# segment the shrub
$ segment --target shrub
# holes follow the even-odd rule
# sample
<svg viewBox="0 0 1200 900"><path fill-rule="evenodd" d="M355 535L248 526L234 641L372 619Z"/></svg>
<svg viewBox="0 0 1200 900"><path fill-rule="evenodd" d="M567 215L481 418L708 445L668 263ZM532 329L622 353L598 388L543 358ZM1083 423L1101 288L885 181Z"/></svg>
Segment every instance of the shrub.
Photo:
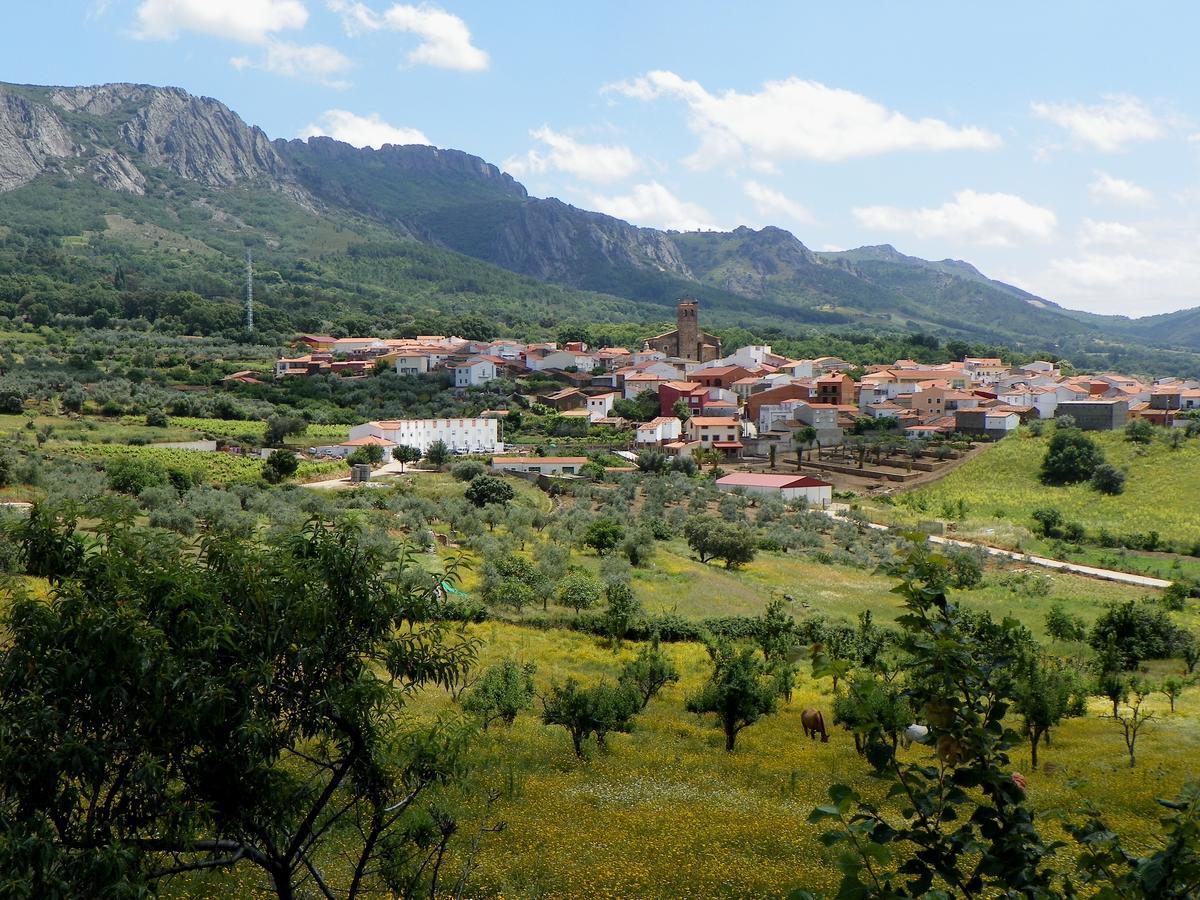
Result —
<svg viewBox="0 0 1200 900"><path fill-rule="evenodd" d="M162 465L152 460L130 455L112 458L105 465L105 471L110 488L121 493L139 496L146 487L166 484L168 480L167 472Z"/></svg>
<svg viewBox="0 0 1200 900"><path fill-rule="evenodd" d="M161 428L167 428L169 425L169 420L166 412L160 409L152 409L146 413L145 420L146 425L150 427Z"/></svg>
<svg viewBox="0 0 1200 900"><path fill-rule="evenodd" d="M470 482L482 475L486 474L487 470L486 466L482 462L475 460L464 460L453 465L450 470L451 474L455 479L466 482Z"/></svg>
<svg viewBox="0 0 1200 900"><path fill-rule="evenodd" d="M1064 641L1079 641L1084 639L1087 633L1084 621L1079 617L1065 611L1061 605L1055 603L1046 614L1045 619L1046 632L1055 640Z"/></svg>
<svg viewBox="0 0 1200 900"><path fill-rule="evenodd" d="M1148 444L1153 441L1154 433L1154 429L1151 423L1143 419L1134 419L1127 424L1125 428L1125 436L1128 441L1140 444Z"/></svg>
<svg viewBox="0 0 1200 900"><path fill-rule="evenodd" d="M1126 478L1126 474L1115 466L1108 463L1104 463L1096 467L1091 479L1092 486L1102 493L1110 495L1118 495L1124 491Z"/></svg>

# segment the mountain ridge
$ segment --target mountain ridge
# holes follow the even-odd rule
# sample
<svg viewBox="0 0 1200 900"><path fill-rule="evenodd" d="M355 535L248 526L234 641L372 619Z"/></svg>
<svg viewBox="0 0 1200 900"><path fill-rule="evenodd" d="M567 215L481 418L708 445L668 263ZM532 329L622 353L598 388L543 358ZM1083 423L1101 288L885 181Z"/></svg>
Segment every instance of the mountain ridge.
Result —
<svg viewBox="0 0 1200 900"><path fill-rule="evenodd" d="M964 260L930 261L908 256L887 243L842 251L813 251L792 233L776 226L720 232L673 232L636 226L615 217L575 207L555 198L537 198L499 167L465 151L415 145L356 148L328 137L273 140L217 99L195 96L180 88L117 83L82 87L0 84L0 196L43 177L89 178L106 189L140 197L155 189L153 173L161 171L219 192L255 187L270 190L319 215L353 215L375 223L401 238L422 241L535 279L665 307L681 294L695 294L715 309L755 318L778 318L804 323L931 331L954 337L1032 344L1053 350L1070 341L1140 340L1168 346L1186 337L1185 346L1200 349L1200 315L1189 309L1145 322L1076 311L988 277ZM1189 326L1177 334L1175 321Z"/></svg>

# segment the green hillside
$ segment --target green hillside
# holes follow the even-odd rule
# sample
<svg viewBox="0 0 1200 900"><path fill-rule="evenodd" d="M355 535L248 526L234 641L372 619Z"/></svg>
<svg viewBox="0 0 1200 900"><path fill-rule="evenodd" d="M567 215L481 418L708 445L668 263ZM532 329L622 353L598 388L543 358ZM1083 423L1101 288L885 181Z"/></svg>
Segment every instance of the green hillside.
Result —
<svg viewBox="0 0 1200 900"><path fill-rule="evenodd" d="M1114 496L1101 494L1086 484L1057 487L1044 486L1037 477L1049 438L1035 437L1023 430L1014 437L1006 438L936 483L898 498L902 507L936 516L947 515L965 520L965 527L977 532L988 527L1001 528L1006 520L1030 527L1035 508L1057 507L1067 520L1081 524L1093 536L1105 531L1114 536L1146 535L1155 530L1163 540L1188 552L1200 539L1200 444L1192 440L1173 450L1160 436L1148 447L1129 442L1121 431L1093 434L1109 462L1127 472L1125 493ZM966 517L960 516L959 502L966 504Z"/></svg>

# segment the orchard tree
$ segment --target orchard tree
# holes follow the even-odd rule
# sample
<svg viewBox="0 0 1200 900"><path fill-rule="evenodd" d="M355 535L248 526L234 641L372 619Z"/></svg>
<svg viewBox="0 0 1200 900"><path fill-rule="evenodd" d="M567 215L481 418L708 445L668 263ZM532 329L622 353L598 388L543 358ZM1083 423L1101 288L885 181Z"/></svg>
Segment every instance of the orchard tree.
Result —
<svg viewBox="0 0 1200 900"><path fill-rule="evenodd" d="M582 687L575 678L569 678L563 683L555 682L542 700L542 720L544 724L563 727L570 735L575 756L580 758L584 757L584 743L589 736L595 736L598 747L604 747L608 732L628 732L632 726L632 720L639 708L640 698L631 686L615 684L606 681L589 688Z"/></svg>
<svg viewBox="0 0 1200 900"><path fill-rule="evenodd" d="M295 453L289 450L278 449L271 452L264 464L264 476L269 482L277 483L296 474L299 467L299 461Z"/></svg>
<svg viewBox="0 0 1200 900"><path fill-rule="evenodd" d="M601 581L585 569L573 567L558 585L557 599L559 604L573 609L577 615L583 610L597 606L604 595L604 586Z"/></svg>
<svg viewBox="0 0 1200 900"><path fill-rule="evenodd" d="M737 738L741 731L757 722L763 716L776 712L777 693L775 685L762 660L753 648L737 649L725 639L708 644L709 651L714 667L712 675L701 691L689 698L686 703L687 711L699 714L714 713L725 736L725 749L729 752L734 751Z"/></svg>
<svg viewBox="0 0 1200 900"><path fill-rule="evenodd" d="M642 611L641 605L628 582L620 580L609 581L605 588L605 597L607 604L604 614L604 623L606 631L618 647L631 629Z"/></svg>
<svg viewBox="0 0 1200 900"><path fill-rule="evenodd" d="M621 544L625 534L625 528L618 522L609 518L599 518L589 524L584 533L583 538L584 545L594 550L600 556L604 556Z"/></svg>
<svg viewBox="0 0 1200 900"><path fill-rule="evenodd" d="M515 491L509 483L502 479L494 476L485 475L477 477L471 481L464 494L466 499L478 508L482 508L489 505L505 505L515 497Z"/></svg>
<svg viewBox="0 0 1200 900"><path fill-rule="evenodd" d="M640 698L640 709L644 710L648 704L667 684L679 682L678 668L662 650L656 633L639 651L636 657L625 664L620 675L620 683L631 687Z"/></svg>
<svg viewBox="0 0 1200 900"><path fill-rule="evenodd" d="M257 867L283 900L317 890L324 896L437 894L436 860L442 858L458 824L436 794L462 771L469 730L446 721L419 723L404 712L411 696L429 686L454 684L475 657L475 643L456 637L449 625L424 619L434 597L429 583L397 578L387 547L363 540L353 527L313 520L264 544L214 531L198 550L93 511L88 527L96 536L81 561L42 598L5 586L0 669L0 872L27 897L147 896L178 872ZM27 552L57 540L64 526L42 517L23 532Z"/></svg>
<svg viewBox="0 0 1200 900"><path fill-rule="evenodd" d="M1105 715L1101 718L1111 718L1120 730L1127 749L1130 768L1136 767L1136 745L1141 732L1156 716L1145 708L1145 701L1149 693L1148 687L1140 683L1135 683L1131 688L1133 699L1128 702L1124 711L1116 710L1111 716Z"/></svg>
<svg viewBox="0 0 1200 900"><path fill-rule="evenodd" d="M1031 658L1021 662L1018 668L1013 691L1014 709L1021 715L1030 744L1031 766L1035 771L1038 767L1038 748L1043 739L1049 744L1050 730L1060 724L1063 719L1079 712L1075 702L1077 679L1058 662L1043 658Z"/></svg>
<svg viewBox="0 0 1200 900"><path fill-rule="evenodd" d="M510 727L520 712L531 708L535 692L533 678L537 666L532 663L521 664L511 658L506 658L499 663L487 668L463 698L462 705L464 710L477 716L484 730L488 730L491 723L499 721Z"/></svg>
<svg viewBox="0 0 1200 900"><path fill-rule="evenodd" d="M264 436L264 441L267 446L279 446L287 436L301 435L306 431L308 422L299 416L274 415L267 418Z"/></svg>

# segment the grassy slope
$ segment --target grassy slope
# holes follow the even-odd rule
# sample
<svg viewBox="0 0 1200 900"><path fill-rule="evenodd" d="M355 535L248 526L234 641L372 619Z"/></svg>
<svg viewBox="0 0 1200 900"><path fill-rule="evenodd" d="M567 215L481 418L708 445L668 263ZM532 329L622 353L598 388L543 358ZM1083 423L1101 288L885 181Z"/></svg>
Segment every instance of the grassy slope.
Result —
<svg viewBox="0 0 1200 900"><path fill-rule="evenodd" d="M798 715L808 705L830 708L829 684L803 677L790 705L742 733L735 754L724 753L718 728L683 710L684 698L701 686L710 665L698 645L669 645L684 678L651 703L632 734L610 736L610 749L585 762L575 760L563 729L543 728L532 714L522 715L510 731L494 729L479 740L475 795L491 788L502 794L492 816L508 823L503 834L486 837L469 890L472 896L570 897L781 896L797 886L831 892L837 885L832 855L818 841L822 827L807 824L808 811L825 800L826 785L841 779L855 784L867 797L879 793L846 733L835 729L828 744L803 740ZM1056 817L1080 818L1083 800L1100 804L1109 823L1134 842L1146 838L1159 811L1153 798L1173 793L1191 773L1191 761L1200 750L1200 691L1191 690L1172 717L1158 701L1153 706L1162 717L1139 746L1139 767L1129 772L1121 738L1094 706L1087 719L1073 720L1055 732L1054 746L1043 752L1048 771L1029 776L1032 797L1049 833L1056 834ZM614 676L634 645L616 654L588 637L561 631L537 631L505 624L484 624L474 632L486 641L481 661L486 664L507 655L538 662L538 690L571 674L585 681ZM174 896L230 896L229 878L213 877L176 885ZM252 870L238 870L239 896L269 896ZM427 715L449 708L448 698L439 691L420 698L416 711ZM1029 774L1027 751L1014 753L1014 768ZM463 835L471 836L478 822L469 814L461 821ZM456 856L447 869L456 874L462 858ZM929 752L914 746L912 756Z"/></svg>
<svg viewBox="0 0 1200 900"><path fill-rule="evenodd" d="M501 796L488 821L503 819L508 828L485 839L470 885L470 896L575 897L672 896L782 896L795 886L828 891L837 885L831 855L819 842L820 827L807 824L808 811L823 801L828 784L847 780L869 797L878 791L847 735L836 729L827 745L802 739L799 712L810 705L831 709L830 683L803 675L791 703L741 734L736 754L726 754L713 722L684 712L684 699L700 687L710 668L700 645L666 645L682 674L682 682L665 690L639 718L633 734L610 736L610 750L578 762L562 729L543 728L533 714L522 715L511 730L493 729L476 742L473 781L468 785L460 832L468 843L482 819L482 799L490 789ZM1191 761L1200 750L1200 691L1191 689L1171 717L1158 697L1152 702L1161 719L1139 747L1139 767L1129 773L1121 738L1094 706L1088 718L1063 725L1043 759L1051 766L1030 778L1032 797L1052 833L1059 814L1078 817L1083 800L1100 804L1109 822L1134 841L1147 837L1157 811L1153 798L1173 793L1191 773ZM675 608L686 616L758 613L774 591L809 600L813 611L849 618L866 607L888 622L899 609L888 578L846 567L821 565L798 555L764 554L740 572L697 563L677 541L661 545L652 567L635 574L635 589L649 611ZM490 621L470 629L482 641L481 666L509 655L538 664L538 690L570 675L588 683L615 675L636 645L615 652L597 639L564 630L546 630ZM1039 632L1043 610L1055 597L1091 621L1105 600L1137 594L1130 588L1055 574L1050 598L1020 598L995 585L959 595L962 602L1017 616ZM176 880L164 894L175 897L272 896L255 869L243 865L233 873ZM425 497L461 495L464 485L445 475L414 476L413 490ZM413 713L423 718L455 710L445 692L435 689L415 699ZM518 480L519 501L546 507L547 496ZM461 844L446 867L453 881L462 862ZM1029 773L1027 752L1017 749L1014 768ZM596 566L592 554L576 554L575 562ZM477 589L478 571L470 571L464 587ZM327 864L337 870L334 846Z"/></svg>
<svg viewBox="0 0 1200 900"><path fill-rule="evenodd" d="M1068 520L1077 521L1091 532L1105 529L1120 535L1158 531L1164 540L1188 544L1200 538L1200 442L1190 441L1175 451L1159 440L1143 451L1120 433L1102 433L1094 435L1109 461L1128 473L1125 493L1115 496L1102 495L1085 484L1053 488L1041 484L1038 475L1048 438L1036 438L1023 431L1016 436L1002 441L941 480L902 497L901 505L917 512L923 503L926 515L954 515L953 507L961 500L967 502L967 530L991 527L1002 533L1008 531L1006 521L1028 527L1034 509L1051 505L1061 510Z"/></svg>

